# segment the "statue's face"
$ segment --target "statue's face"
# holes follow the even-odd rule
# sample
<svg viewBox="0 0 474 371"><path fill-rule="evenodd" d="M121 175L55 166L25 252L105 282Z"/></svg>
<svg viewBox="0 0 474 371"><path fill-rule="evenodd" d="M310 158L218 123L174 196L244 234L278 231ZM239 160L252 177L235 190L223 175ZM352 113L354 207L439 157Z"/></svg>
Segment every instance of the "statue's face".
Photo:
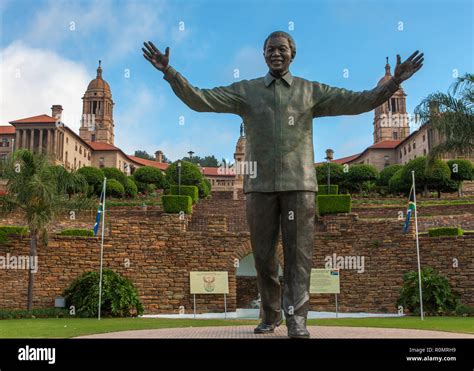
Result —
<svg viewBox="0 0 474 371"><path fill-rule="evenodd" d="M288 71L290 65L292 61L292 52L287 38L278 36L279 37L273 37L268 40L264 51L264 55L266 63L272 73L276 75L280 75Z"/></svg>

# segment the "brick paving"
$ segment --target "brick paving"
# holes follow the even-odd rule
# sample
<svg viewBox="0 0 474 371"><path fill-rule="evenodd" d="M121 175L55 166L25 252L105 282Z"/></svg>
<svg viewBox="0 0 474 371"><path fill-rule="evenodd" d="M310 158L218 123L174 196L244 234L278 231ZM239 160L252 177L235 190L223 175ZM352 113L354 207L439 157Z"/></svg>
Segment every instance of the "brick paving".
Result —
<svg viewBox="0 0 474 371"><path fill-rule="evenodd" d="M236 339L240 338L259 339L276 339L287 338L287 331L285 326L278 327L273 334L257 335L253 333L254 326L222 326L218 327L198 327L176 328L160 329L138 330L115 332L82 336L78 338L126 338L130 339L169 338L201 339L206 338L212 339L219 338L231 338ZM468 338L474 339L474 335L469 334L410 329L382 328L352 327L320 326L307 326L312 338L316 339L363 338L381 338L385 339L396 338Z"/></svg>

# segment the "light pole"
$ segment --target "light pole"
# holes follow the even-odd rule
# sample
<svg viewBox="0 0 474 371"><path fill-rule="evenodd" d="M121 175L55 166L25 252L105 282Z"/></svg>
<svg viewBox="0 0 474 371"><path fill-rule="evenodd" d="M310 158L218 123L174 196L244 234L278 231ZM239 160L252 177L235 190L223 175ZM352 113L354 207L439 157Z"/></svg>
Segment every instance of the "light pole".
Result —
<svg viewBox="0 0 474 371"><path fill-rule="evenodd" d="M192 155L195 153L191 150L188 152L189 156L190 162L192 162Z"/></svg>
<svg viewBox="0 0 474 371"><path fill-rule="evenodd" d="M178 165L177 163L178 169L178 195L180 195L181 179L181 161L178 161Z"/></svg>
<svg viewBox="0 0 474 371"><path fill-rule="evenodd" d="M327 180L328 178L327 185L327 194L330 194L330 164L332 159L333 161L333 157L334 151L331 149L327 149L326 152L326 157L328 168L328 175Z"/></svg>

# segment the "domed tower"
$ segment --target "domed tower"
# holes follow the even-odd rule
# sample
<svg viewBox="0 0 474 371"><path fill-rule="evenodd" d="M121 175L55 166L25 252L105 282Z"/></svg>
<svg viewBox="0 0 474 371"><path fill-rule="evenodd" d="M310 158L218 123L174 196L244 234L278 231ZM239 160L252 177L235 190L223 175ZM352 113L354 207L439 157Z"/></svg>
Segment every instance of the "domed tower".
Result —
<svg viewBox="0 0 474 371"><path fill-rule="evenodd" d="M234 154L235 168L237 168L239 163L242 165L243 161L245 161L245 154L246 138L245 138L243 122L240 127L240 136L237 142L236 147ZM244 175L240 173L236 173L234 181L234 193L233 198L235 200L243 198L243 185Z"/></svg>
<svg viewBox="0 0 474 371"><path fill-rule="evenodd" d="M375 109L374 122L374 131L373 136L374 140L374 144L386 140L402 140L410 134L408 116L406 110L406 94L401 86L392 96L389 100ZM389 80L392 76L390 71L391 67L386 57L385 74L379 81L377 85L380 86Z"/></svg>
<svg viewBox="0 0 474 371"><path fill-rule="evenodd" d="M80 137L87 141L96 142L103 142L114 145L114 135L113 108L114 104L109 84L102 78L102 72L101 61L99 61L99 65L97 69L97 76L89 84L83 98L83 112L80 133Z"/></svg>

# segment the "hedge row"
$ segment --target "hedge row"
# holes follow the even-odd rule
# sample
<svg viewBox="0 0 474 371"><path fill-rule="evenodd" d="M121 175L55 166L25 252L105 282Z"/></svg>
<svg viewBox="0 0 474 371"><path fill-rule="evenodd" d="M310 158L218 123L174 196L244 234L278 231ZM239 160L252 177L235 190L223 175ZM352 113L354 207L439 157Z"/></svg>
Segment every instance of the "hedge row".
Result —
<svg viewBox="0 0 474 371"><path fill-rule="evenodd" d="M344 195L322 195L318 194L316 204L317 202L317 209L320 216L329 214L346 213L351 213L351 196L346 194Z"/></svg>
<svg viewBox="0 0 474 371"><path fill-rule="evenodd" d="M29 232L27 227L15 226L0 226L0 243L4 243L8 242L8 236L13 235L25 235Z"/></svg>
<svg viewBox="0 0 474 371"><path fill-rule="evenodd" d="M192 200L190 196L186 195L164 195L161 197L163 209L166 213L177 213L184 212L187 214L192 214Z"/></svg>
<svg viewBox="0 0 474 371"><path fill-rule="evenodd" d="M432 228L428 229L428 235L429 237L448 236L461 236L465 233L464 232L461 228L455 227L440 227L436 228Z"/></svg>
<svg viewBox="0 0 474 371"><path fill-rule="evenodd" d="M339 192L339 186L337 185L330 185L329 188L329 193L328 190L328 186L326 185L318 185L318 190L317 194L321 195L330 194L338 194Z"/></svg>
<svg viewBox="0 0 474 371"><path fill-rule="evenodd" d="M171 195L186 195L191 197L192 201L193 204L197 203L199 196L199 192L197 187L195 186L191 186L181 185L181 188L177 185L171 185L170 187L170 191Z"/></svg>
<svg viewBox="0 0 474 371"><path fill-rule="evenodd" d="M65 236L85 236L89 237L90 236L94 236L93 230L85 229L64 229L66 230L62 230L59 234Z"/></svg>

